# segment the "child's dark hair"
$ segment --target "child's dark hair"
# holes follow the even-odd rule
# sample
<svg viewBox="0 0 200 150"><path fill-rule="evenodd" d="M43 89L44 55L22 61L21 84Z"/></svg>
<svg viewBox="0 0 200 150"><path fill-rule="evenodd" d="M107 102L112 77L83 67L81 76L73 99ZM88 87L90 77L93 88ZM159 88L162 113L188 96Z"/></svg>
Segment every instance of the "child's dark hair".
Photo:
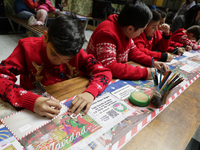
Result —
<svg viewBox="0 0 200 150"><path fill-rule="evenodd" d="M40 5L41 4L45 4L46 2L46 0L39 0Z"/></svg>
<svg viewBox="0 0 200 150"><path fill-rule="evenodd" d="M121 11L118 17L118 21L120 25L121 26L123 27L131 25L137 30L140 28L146 27L144 26L151 20L152 16L152 14L150 10L146 5L146 4L138 0L134 0L126 3L124 7Z"/></svg>
<svg viewBox="0 0 200 150"><path fill-rule="evenodd" d="M193 34L193 37L195 37L197 41L200 39L200 26L198 25L194 25L190 27L186 30L188 31L186 32L191 33Z"/></svg>
<svg viewBox="0 0 200 150"><path fill-rule="evenodd" d="M62 55L68 56L72 56L72 57L79 53L79 52L83 45L85 40L83 25L79 19L77 19L75 15L71 14L70 16L65 15L61 15L56 18L54 22L50 25L48 32L48 42L52 42L51 43L55 49L56 52Z"/></svg>
<svg viewBox="0 0 200 150"><path fill-rule="evenodd" d="M158 13L160 14L161 18L162 19L167 17L167 14L163 11L159 9L157 9Z"/></svg>
<svg viewBox="0 0 200 150"><path fill-rule="evenodd" d="M151 9L151 11L153 15L152 19L151 20L151 21L156 22L160 21L162 19L160 14L157 10Z"/></svg>

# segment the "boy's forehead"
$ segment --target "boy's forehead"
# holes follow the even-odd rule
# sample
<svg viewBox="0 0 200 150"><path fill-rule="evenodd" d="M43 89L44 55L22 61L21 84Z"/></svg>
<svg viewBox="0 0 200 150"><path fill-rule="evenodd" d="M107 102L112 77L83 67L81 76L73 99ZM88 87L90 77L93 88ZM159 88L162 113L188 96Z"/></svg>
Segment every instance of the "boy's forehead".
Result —
<svg viewBox="0 0 200 150"><path fill-rule="evenodd" d="M155 24L155 26L159 24L160 21L150 21L148 25L149 26L154 26Z"/></svg>

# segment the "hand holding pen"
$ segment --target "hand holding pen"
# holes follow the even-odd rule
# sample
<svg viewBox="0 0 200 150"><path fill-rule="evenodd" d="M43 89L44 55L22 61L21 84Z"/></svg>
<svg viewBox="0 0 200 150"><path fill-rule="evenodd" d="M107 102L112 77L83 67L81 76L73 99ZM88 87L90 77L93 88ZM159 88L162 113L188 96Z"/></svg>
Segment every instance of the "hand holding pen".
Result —
<svg viewBox="0 0 200 150"><path fill-rule="evenodd" d="M53 118L54 117L60 113L60 110L62 107L59 102L59 100L53 99L52 99L51 95L47 93L45 89L39 84L41 83L36 82L36 85L39 90L43 93L42 95L46 97L38 97L35 102L34 106L33 111L41 116L45 116L49 118Z"/></svg>

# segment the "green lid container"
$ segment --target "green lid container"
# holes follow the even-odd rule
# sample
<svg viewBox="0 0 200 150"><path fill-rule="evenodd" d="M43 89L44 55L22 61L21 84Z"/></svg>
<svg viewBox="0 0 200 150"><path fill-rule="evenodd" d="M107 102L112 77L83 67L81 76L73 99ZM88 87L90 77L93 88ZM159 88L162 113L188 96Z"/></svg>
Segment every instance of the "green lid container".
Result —
<svg viewBox="0 0 200 150"><path fill-rule="evenodd" d="M129 101L133 104L137 106L143 107L148 106L150 100L149 96L142 92L137 91L133 91L135 92L132 92L129 98Z"/></svg>

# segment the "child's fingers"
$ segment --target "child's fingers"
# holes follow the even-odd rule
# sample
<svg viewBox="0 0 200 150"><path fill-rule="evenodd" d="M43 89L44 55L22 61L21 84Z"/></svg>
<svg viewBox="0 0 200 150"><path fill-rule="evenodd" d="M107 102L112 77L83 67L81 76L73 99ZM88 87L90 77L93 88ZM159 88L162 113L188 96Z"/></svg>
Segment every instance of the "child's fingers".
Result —
<svg viewBox="0 0 200 150"><path fill-rule="evenodd" d="M89 110L92 104L93 103L88 103L86 106L86 108L83 114L83 115L87 114L87 113Z"/></svg>
<svg viewBox="0 0 200 150"><path fill-rule="evenodd" d="M59 109L63 108L62 107L58 101L54 100L50 100L48 101L47 101L49 106L54 107Z"/></svg>
<svg viewBox="0 0 200 150"><path fill-rule="evenodd" d="M70 108L70 110L68 110L72 113L74 113L77 108L81 105L82 101L79 99L80 100L76 100L75 102L72 101Z"/></svg>
<svg viewBox="0 0 200 150"><path fill-rule="evenodd" d="M82 102L74 113L76 115L78 115L83 108L87 105L87 102L86 101L82 101ZM74 115L74 117L75 117L75 116Z"/></svg>

